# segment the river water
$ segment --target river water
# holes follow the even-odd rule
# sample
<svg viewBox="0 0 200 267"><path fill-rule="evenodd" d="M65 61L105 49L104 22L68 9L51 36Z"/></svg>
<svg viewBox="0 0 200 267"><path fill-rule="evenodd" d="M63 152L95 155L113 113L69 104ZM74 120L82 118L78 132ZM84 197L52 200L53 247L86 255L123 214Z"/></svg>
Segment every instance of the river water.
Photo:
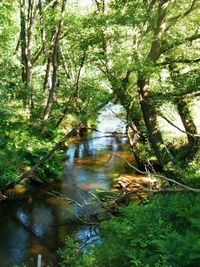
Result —
<svg viewBox="0 0 200 267"><path fill-rule="evenodd" d="M15 264L22 265L24 262L29 267L36 266L37 255L42 254L44 265L49 264L56 267L56 252L59 247L62 247L65 237L68 235L78 240L85 240L94 229L82 223L77 223L74 218L80 217L88 212L85 208L79 207L75 204L68 204L66 200L60 199L54 196L55 192L78 202L86 201L88 197L87 192L93 189L112 189L112 178L129 171L122 160L118 158L112 158L108 161L110 155L110 151L116 152L127 159L133 160L128 148L124 121L118 118L115 113L119 114L123 111L121 106L111 104L112 112L108 106L104 108L98 116L97 131L93 131L80 139L76 138L72 140L66 153L66 161L63 180L45 185L34 186L28 189L23 188L10 190L10 196L9 200L2 202L0 206L0 267L10 267ZM121 132L123 135L115 136L109 132Z"/></svg>

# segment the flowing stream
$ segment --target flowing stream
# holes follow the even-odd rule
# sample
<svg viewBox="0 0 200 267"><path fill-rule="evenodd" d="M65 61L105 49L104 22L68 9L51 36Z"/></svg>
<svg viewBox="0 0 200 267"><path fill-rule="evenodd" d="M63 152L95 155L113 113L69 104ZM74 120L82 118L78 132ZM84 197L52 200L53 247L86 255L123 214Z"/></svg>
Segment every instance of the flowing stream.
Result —
<svg viewBox="0 0 200 267"><path fill-rule="evenodd" d="M24 262L29 267L36 266L37 255L41 253L45 264L50 264L56 267L56 252L59 247L62 247L65 237L68 235L78 240L84 240L93 230L89 226L74 221L74 214L76 218L87 213L86 208L78 206L74 204L67 204L66 200L60 199L48 193L51 192L57 192L68 198L81 202L87 195L83 194L93 189L112 189L112 179L122 173L126 173L130 171L124 162L118 158L114 157L109 160L110 155L110 151L116 152L127 159L134 160L128 149L126 134L115 136L110 133L118 131L125 134L125 123L113 113L119 114L122 110L121 106L112 104L111 109L115 112L112 112L108 106L103 109L99 115L97 126L98 131L93 131L89 134L78 139L74 138L66 152L66 161L64 173L64 180L43 185L35 186L28 189L22 188L10 190L10 196L8 200L1 203L0 208L0 267L10 267L15 264L22 265Z"/></svg>

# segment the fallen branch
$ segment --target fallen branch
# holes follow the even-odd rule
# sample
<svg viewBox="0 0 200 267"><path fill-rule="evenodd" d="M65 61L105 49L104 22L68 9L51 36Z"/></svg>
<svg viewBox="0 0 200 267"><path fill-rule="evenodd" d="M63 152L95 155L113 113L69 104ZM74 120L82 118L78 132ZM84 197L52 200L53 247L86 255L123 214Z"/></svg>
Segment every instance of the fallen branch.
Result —
<svg viewBox="0 0 200 267"><path fill-rule="evenodd" d="M109 134L113 135L113 136L118 134L119 135L127 135L121 132L115 131L116 132L106 131L103 132L95 128L89 127L84 127L84 129L89 130L90 130L101 133L102 134Z"/></svg>
<svg viewBox="0 0 200 267"><path fill-rule="evenodd" d="M183 190L182 191L189 191L196 192L200 193L200 189L196 188L193 188L185 185L181 183L176 181L176 180L169 178L166 177L166 176L154 173L152 174L148 172L144 171L146 172L140 170L136 167L134 166L127 160L115 153L111 153L111 156L114 156L119 158L128 164L128 166L129 166L138 172L138 173L148 175L159 178L165 180L169 182L171 182L185 189ZM163 192L167 190L176 190L174 189L163 189L162 188ZM154 190L151 192L158 192L158 190ZM176 189L180 191L182 190L179 190L178 188ZM145 189L148 190L150 189Z"/></svg>
<svg viewBox="0 0 200 267"><path fill-rule="evenodd" d="M20 176L19 181L20 184L25 184L28 180L29 178L34 176L34 173L38 168L40 166L48 159L52 156L52 154L60 149L69 137L73 136L73 135L77 130L81 128L83 121L82 121L79 123L60 141L49 151L32 167L29 171L27 171Z"/></svg>
<svg viewBox="0 0 200 267"><path fill-rule="evenodd" d="M29 171L27 171L20 176L18 182L20 184L24 184L28 181L30 177L34 178L34 173L38 168L40 166L57 151L61 148L68 138L73 136L73 134L77 132L77 130L81 129L83 124L86 122L89 116L92 112L91 113L85 116L71 131L66 134L64 138L59 141L55 146L42 157ZM93 110L93 113L98 111L101 108L107 104L108 103L103 103Z"/></svg>
<svg viewBox="0 0 200 267"><path fill-rule="evenodd" d="M102 215L103 216L110 218L113 217L113 214L107 210L105 212L100 210L97 211L96 209L85 200L85 197L82 203L81 201L81 203L76 201L76 200L66 197L62 194L56 191L52 190L51 192L47 192L48 194L53 196L59 199L65 200L66 202L66 204L74 204L81 208L82 207L84 207L88 209L89 211L97 213ZM83 193L85 194L84 190Z"/></svg>
<svg viewBox="0 0 200 267"><path fill-rule="evenodd" d="M126 193L126 197L128 195L137 194L137 193L142 191L145 192L157 194L161 193L165 193L182 192L191 192L191 190L192 189L184 188L162 188L155 190L157 189L151 189L144 187L141 185L140 187L135 189L131 191ZM192 190L192 192L200 193L200 189L196 189L196 191L195 191Z"/></svg>

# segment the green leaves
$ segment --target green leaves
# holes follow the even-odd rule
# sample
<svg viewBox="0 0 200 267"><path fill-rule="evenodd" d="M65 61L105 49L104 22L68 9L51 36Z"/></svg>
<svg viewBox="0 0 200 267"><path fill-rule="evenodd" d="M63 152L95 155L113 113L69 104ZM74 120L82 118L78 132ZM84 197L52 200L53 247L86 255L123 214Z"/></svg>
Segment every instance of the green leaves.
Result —
<svg viewBox="0 0 200 267"><path fill-rule="evenodd" d="M101 232L100 230L101 243L89 249L91 257L93 260L93 266L99 267L103 266L112 267L148 266L169 267L192 266L197 266L200 259L200 223L200 208L199 206L200 196L190 193L186 194L182 193L172 194L173 195L158 196L153 199L150 203L144 206L138 206L133 204L126 208L122 208L120 217L101 223ZM83 263L84 253L81 259L79 254L79 262ZM74 266L80 266L76 262ZM88 266L83 264L81 266Z"/></svg>

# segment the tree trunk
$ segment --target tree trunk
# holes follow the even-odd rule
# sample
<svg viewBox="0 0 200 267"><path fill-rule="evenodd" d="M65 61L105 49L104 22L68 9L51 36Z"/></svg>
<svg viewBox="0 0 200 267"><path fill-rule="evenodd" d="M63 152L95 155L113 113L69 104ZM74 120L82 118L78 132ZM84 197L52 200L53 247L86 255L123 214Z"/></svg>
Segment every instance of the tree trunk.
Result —
<svg viewBox="0 0 200 267"><path fill-rule="evenodd" d="M175 104L177 105L178 112L180 116L187 135L188 143L188 147L189 153L193 153L192 154L197 150L199 141L199 137L197 136L198 134L196 126L192 117L190 109L189 109L187 100L184 99L184 97L181 97L177 99ZM174 87L180 89L178 90L182 89L178 80L176 76L179 75L180 75L180 71L177 69L175 64L169 64L169 68L170 74Z"/></svg>
<svg viewBox="0 0 200 267"><path fill-rule="evenodd" d="M153 100L150 93L151 92L150 88L150 84L149 77L146 77L139 73L138 78L138 87L139 93L141 97L140 103L142 112L143 114L144 121L147 129L149 141L150 143L161 168L164 168L165 164L169 161L168 157L167 152L165 149L164 143L160 132L157 125L157 114Z"/></svg>
<svg viewBox="0 0 200 267"><path fill-rule="evenodd" d="M26 19L26 15L25 8L26 10L25 0L21 0L20 3L20 9L21 31L21 49L22 71L22 80L24 84L26 92L25 93L24 106L26 110L26 115L29 116L31 106L33 105L32 100L32 90L31 86L32 76L32 50L33 30L35 21L36 11L35 4L35 0L29 0L28 3L28 16ZM28 29L26 26L26 20L28 20Z"/></svg>
<svg viewBox="0 0 200 267"><path fill-rule="evenodd" d="M29 91L27 99L28 105L30 110L32 109L34 105L32 97L32 88L31 84L32 78L32 50L33 36L33 32L35 23L35 19L37 11L36 6L36 1L34 0L29 0L29 7L30 11L29 18L28 33L27 38L28 36L27 45L27 59L26 74L27 78L26 79L27 86Z"/></svg>
<svg viewBox="0 0 200 267"><path fill-rule="evenodd" d="M42 0L39 0L38 3L40 18L40 23L42 24L40 32L41 32L41 42L43 47L45 46L46 38L46 34L44 26L45 25L44 22L45 24L44 18L43 5ZM44 50L43 51L44 53Z"/></svg>
<svg viewBox="0 0 200 267"><path fill-rule="evenodd" d="M53 51L52 58L52 66L53 70L51 83L51 87L49 91L49 94L46 106L44 112L43 119L44 121L48 120L50 114L51 108L55 94L55 92L57 84L57 80L58 62L58 44L55 44Z"/></svg>
<svg viewBox="0 0 200 267"><path fill-rule="evenodd" d="M183 124L185 129L187 133L188 145L189 152L192 153L196 151L198 147L199 139L200 138L196 135L198 134L197 129L191 114L188 104L183 98L179 98L177 102L177 108Z"/></svg>
<svg viewBox="0 0 200 267"><path fill-rule="evenodd" d="M48 119L50 114L53 101L55 94L57 83L57 79L58 63L58 59L59 41L60 35L63 27L64 21L64 17L66 4L67 0L63 0L62 5L61 17L59 25L55 28L55 35L53 47L52 56L52 66L53 70L52 77L52 82L51 87L49 91L49 95L48 98L44 111L43 117L43 121L49 120Z"/></svg>
<svg viewBox="0 0 200 267"><path fill-rule="evenodd" d="M46 71L44 83L44 91L47 92L48 92L52 85L51 82L51 74L50 76L51 72L51 54L48 59L46 67Z"/></svg>
<svg viewBox="0 0 200 267"><path fill-rule="evenodd" d="M154 101L151 95L150 78L151 73L144 73L138 72L138 89L140 97L140 102L141 108L143 115L144 121L147 129L149 141L161 168L163 169L167 163L171 161L171 159L167 149L166 148L163 141L162 136L158 128L157 118L157 114L155 106ZM157 61L162 53L162 44L161 39L165 31L166 27L164 22L170 2L169 0L162 0L158 2L157 12L158 14L155 26L153 30L153 37L151 45L147 59L147 63L151 63L147 67L153 66Z"/></svg>
<svg viewBox="0 0 200 267"><path fill-rule="evenodd" d="M79 114L81 110L80 93L80 84L81 72L83 68L85 60L86 60L87 46L83 52L83 56L82 56L80 64L78 70L76 77L75 87L75 91L74 96L75 94L76 110L77 114Z"/></svg>
<svg viewBox="0 0 200 267"><path fill-rule="evenodd" d="M26 53L26 24L25 7L25 0L21 0L20 3L20 16L21 30L20 34L21 42L21 53L22 71L22 80L25 85L26 79L26 75L25 66L27 65L26 60L27 62Z"/></svg>

